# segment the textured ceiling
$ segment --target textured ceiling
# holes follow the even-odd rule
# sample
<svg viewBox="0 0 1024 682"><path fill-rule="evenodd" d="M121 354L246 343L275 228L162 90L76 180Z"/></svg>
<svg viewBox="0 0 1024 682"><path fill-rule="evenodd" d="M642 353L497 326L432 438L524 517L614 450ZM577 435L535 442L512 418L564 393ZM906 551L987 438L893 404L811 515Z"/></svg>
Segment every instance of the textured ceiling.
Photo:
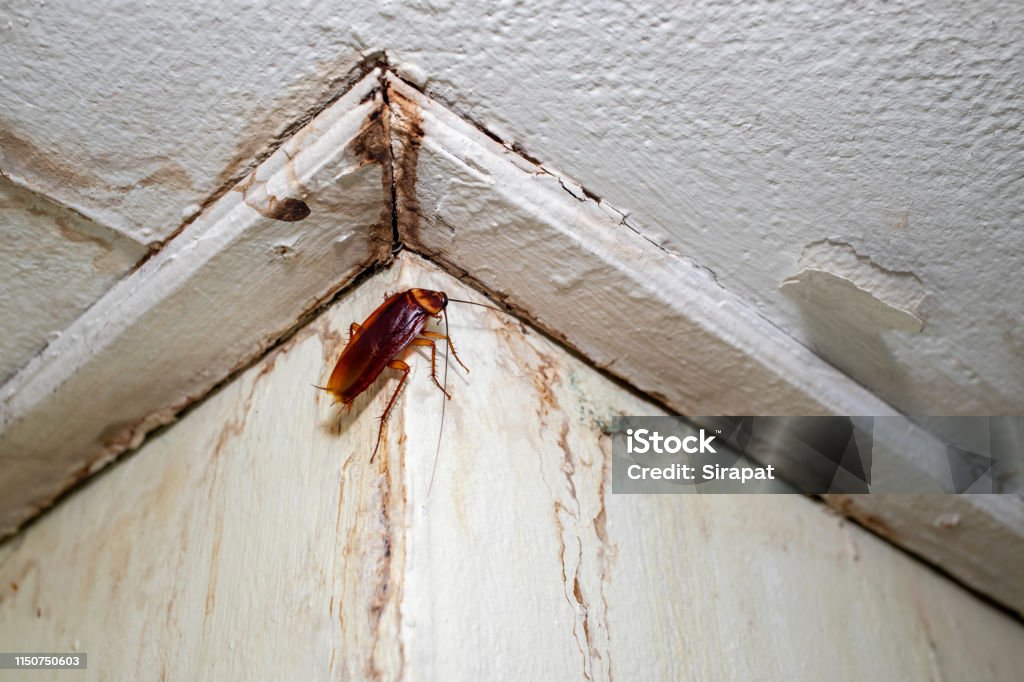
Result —
<svg viewBox="0 0 1024 682"><path fill-rule="evenodd" d="M126 242L118 268L167 237L308 113L329 98L366 54L384 48L399 72L508 141L575 177L589 190L625 213L629 225L713 271L720 284L749 300L762 314L905 411L1020 413L1024 408L1024 224L1024 140L1019 133L1024 77L1024 7L1014 3L751 3L733 0L667 8L651 3L596 2L572 9L561 3L367 3L362 6L310 3L286 11L233 1L187 8L129 3L21 2L0 15L0 165L12 184L49 198L30 227L59 240L61 219L73 214L83 230ZM28 282L2 313L29 341L0 344L3 368L19 366L67 321L43 313L55 305L77 311L109 284L114 268L54 287ZM31 236L1 263L4 282L21 281L33 260L96 263L93 241L52 246ZM30 233L7 198L0 208L4 236Z"/></svg>

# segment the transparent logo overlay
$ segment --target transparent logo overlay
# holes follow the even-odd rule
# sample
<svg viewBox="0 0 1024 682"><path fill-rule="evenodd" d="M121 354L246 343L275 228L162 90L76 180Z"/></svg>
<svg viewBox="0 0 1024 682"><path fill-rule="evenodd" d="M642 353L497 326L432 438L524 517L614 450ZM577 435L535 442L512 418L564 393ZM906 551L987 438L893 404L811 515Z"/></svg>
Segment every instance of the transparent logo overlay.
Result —
<svg viewBox="0 0 1024 682"><path fill-rule="evenodd" d="M609 432L613 443L613 493L883 493L1024 494L1024 416L940 417L812 417L698 416L694 417L617 417Z"/></svg>

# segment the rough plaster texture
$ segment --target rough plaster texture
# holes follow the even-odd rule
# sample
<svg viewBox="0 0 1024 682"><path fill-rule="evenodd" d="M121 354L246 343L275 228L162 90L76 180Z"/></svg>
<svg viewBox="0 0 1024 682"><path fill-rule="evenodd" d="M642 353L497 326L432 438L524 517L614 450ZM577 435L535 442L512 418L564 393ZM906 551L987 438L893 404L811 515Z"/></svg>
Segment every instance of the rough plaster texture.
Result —
<svg viewBox="0 0 1024 682"><path fill-rule="evenodd" d="M20 180L146 243L166 236L295 119L324 99L362 53L387 48L393 63L439 98L571 176L621 210L636 228L713 270L721 284L750 300L761 312L901 409L920 412L1018 412L1024 409L1024 298L1021 294L1024 138L1019 135L1024 67L1024 7L1016 3L785 3L722 1L692 6L602 2L578 6L505 1L494 3L370 3L341 10L333 3L311 3L285 11L235 1L190 7L118 3L19 3L2 17L0 163ZM872 324L870 313L845 324L820 318L851 303L843 286L821 286L821 296L794 296L780 290L807 245L831 237L884 269L914 274L924 291L921 332Z"/></svg>
<svg viewBox="0 0 1024 682"><path fill-rule="evenodd" d="M47 344L51 342L145 254L142 246L38 195L19 187L0 176L0 318L3 332L0 336L0 384Z"/></svg>

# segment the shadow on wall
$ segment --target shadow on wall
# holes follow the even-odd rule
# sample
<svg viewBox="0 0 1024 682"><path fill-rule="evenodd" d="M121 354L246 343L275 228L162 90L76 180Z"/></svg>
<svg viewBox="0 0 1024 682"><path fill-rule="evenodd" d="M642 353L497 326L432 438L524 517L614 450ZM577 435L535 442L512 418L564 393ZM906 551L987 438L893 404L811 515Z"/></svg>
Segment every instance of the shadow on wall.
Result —
<svg viewBox="0 0 1024 682"><path fill-rule="evenodd" d="M918 309L925 296L923 285L914 273L888 270L859 254L848 244L834 240L823 240L806 246L799 261L799 271L782 282L779 289L799 306L805 329L814 350L840 370L863 383L877 387L879 393L886 399L909 395L913 382L885 343L884 333L890 331L917 334L925 328L925 322Z"/></svg>

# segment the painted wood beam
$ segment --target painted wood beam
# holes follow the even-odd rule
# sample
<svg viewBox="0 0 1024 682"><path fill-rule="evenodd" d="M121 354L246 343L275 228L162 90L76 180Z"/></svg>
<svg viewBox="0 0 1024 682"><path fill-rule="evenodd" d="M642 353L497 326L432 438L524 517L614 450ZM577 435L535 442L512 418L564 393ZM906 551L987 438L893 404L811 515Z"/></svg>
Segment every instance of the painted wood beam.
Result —
<svg viewBox="0 0 1024 682"><path fill-rule="evenodd" d="M628 216L549 165L524 156L397 77L388 74L398 224L403 242L494 296L613 375L683 415L864 415L900 417L897 410L814 354L720 285L712 271L662 248L631 224ZM1013 495L983 497L943 495L927 502L916 496L863 495L824 498L839 510L1011 609L1024 613L1024 583L1008 567L1024 563L1024 501ZM897 456L904 475L925 477L946 464L924 454L915 442L921 431L906 421L904 427L888 426L875 440ZM955 531L945 527L943 519L959 519Z"/></svg>
<svg viewBox="0 0 1024 682"><path fill-rule="evenodd" d="M247 365L366 268L387 258L391 248L390 168L382 110L381 74L375 69L285 143L274 154L127 278L123 279L0 389L0 537L10 533L51 503L55 497L126 450L137 447L149 431L172 420L236 370Z"/></svg>
<svg viewBox="0 0 1024 682"><path fill-rule="evenodd" d="M277 153L108 294L0 390L0 462L8 474L0 484L0 533L11 532L68 488L141 440L246 364L367 267L389 257L392 196L403 243L493 295L601 368L681 414L821 414L899 416L897 411L823 361L719 285L711 271L661 248L630 223L629 217L551 166L527 157L390 74L375 70L280 148ZM1024 503L1016 497L935 496L929 503L865 496L825 498L832 506L1013 610L1024 611L1023 588L1000 568L1024 560ZM918 458L905 433L896 428L884 439L889 450L905 453L906 475L927 474L938 463Z"/></svg>

